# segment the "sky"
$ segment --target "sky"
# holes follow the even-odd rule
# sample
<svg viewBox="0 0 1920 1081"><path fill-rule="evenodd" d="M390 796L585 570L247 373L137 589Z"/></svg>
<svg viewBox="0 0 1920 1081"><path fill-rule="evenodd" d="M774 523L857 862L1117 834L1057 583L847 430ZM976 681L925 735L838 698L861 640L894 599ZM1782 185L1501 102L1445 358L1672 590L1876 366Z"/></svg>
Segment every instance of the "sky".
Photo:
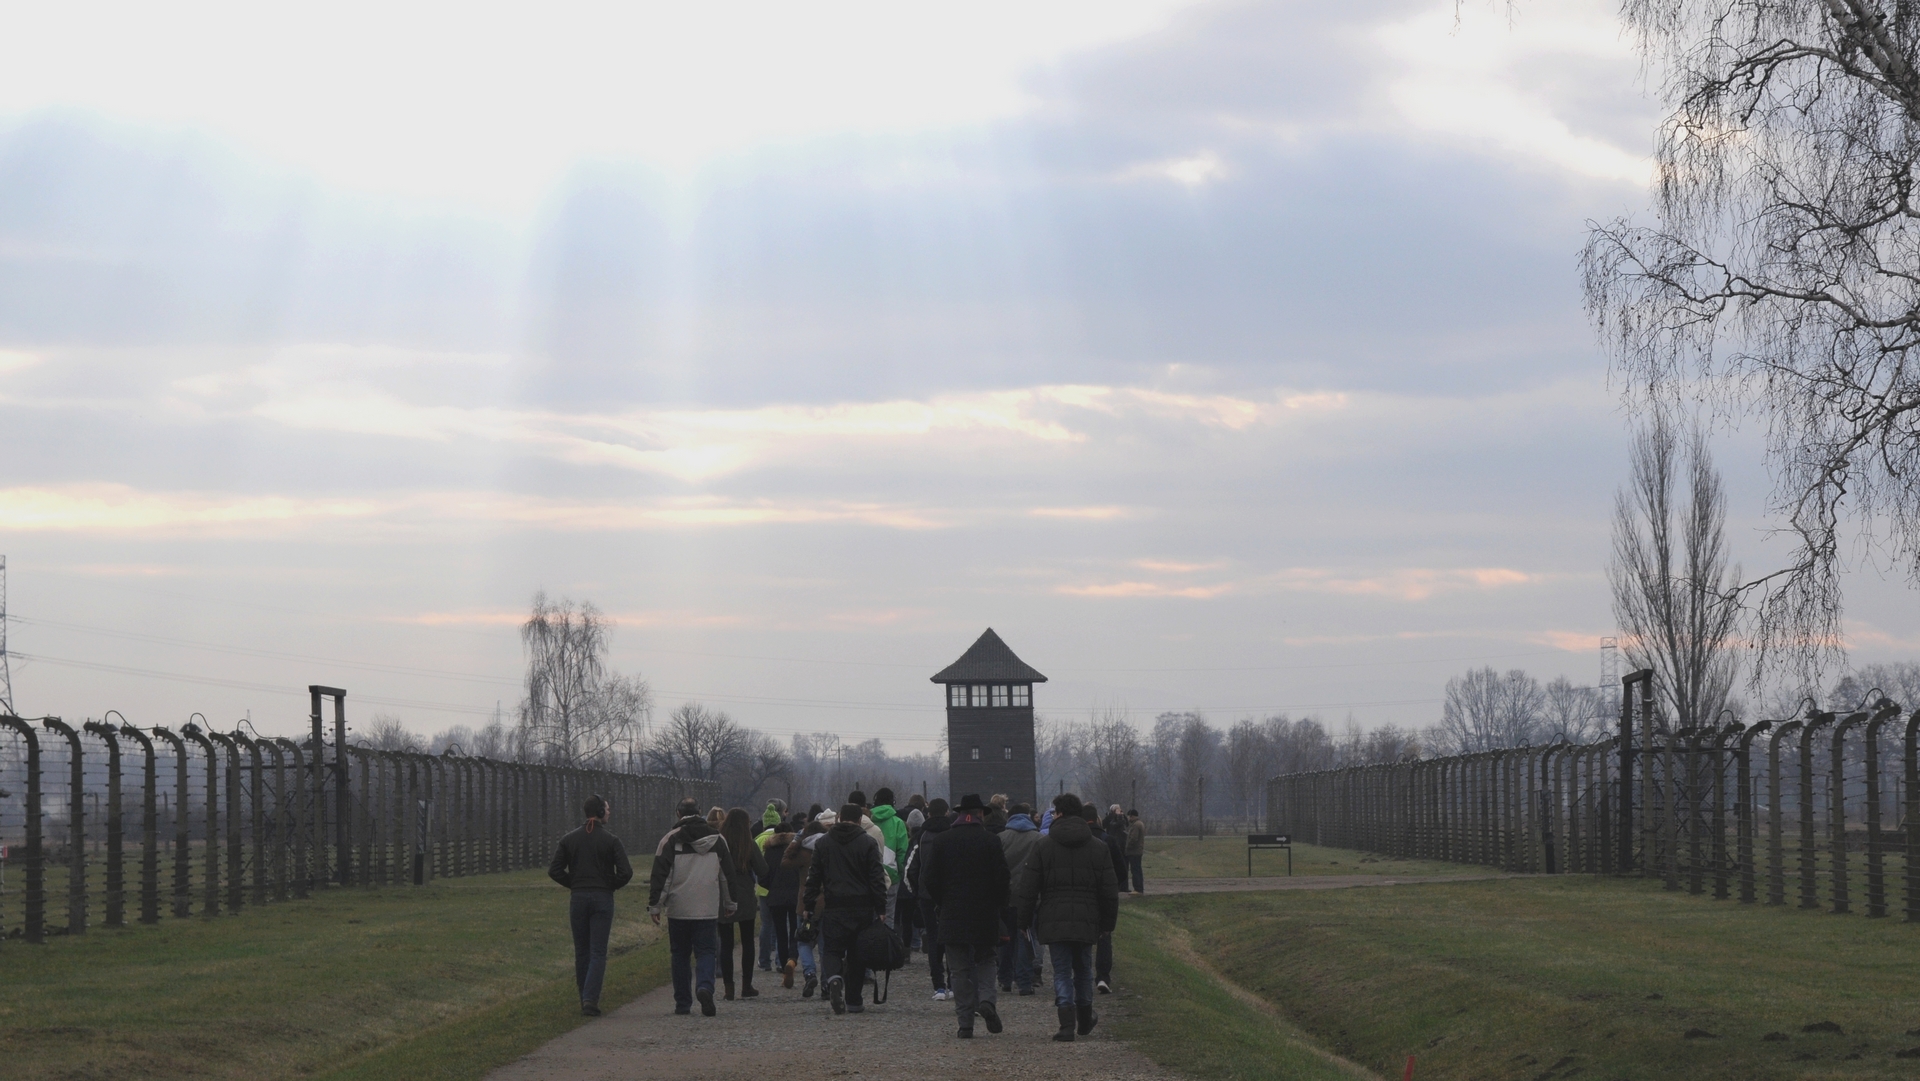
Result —
<svg viewBox="0 0 1920 1081"><path fill-rule="evenodd" d="M1483 663L1594 684L1611 619L1605 578L1609 517L1631 426L1581 306L1575 261L1589 222L1645 212L1657 103L1606 2L1103 3L339 4L297 12L277 5L0 4L0 553L7 557L12 688L19 712L174 724L192 714L295 732L310 682L346 687L352 720L388 713L422 734L513 710L523 661L516 629L536 591L594 603L613 618L612 665L650 680L661 712L695 699L776 734L830 731L916 753L941 743L941 695L927 680L990 626L1049 679L1035 705L1055 720L1194 709L1221 723L1280 712L1423 727L1437 719L1446 679ZM1850 574L1848 631L1856 664L1920 655L1913 591L1864 561ZM1773 557L1758 432L1721 436L1736 554L1753 570Z"/></svg>

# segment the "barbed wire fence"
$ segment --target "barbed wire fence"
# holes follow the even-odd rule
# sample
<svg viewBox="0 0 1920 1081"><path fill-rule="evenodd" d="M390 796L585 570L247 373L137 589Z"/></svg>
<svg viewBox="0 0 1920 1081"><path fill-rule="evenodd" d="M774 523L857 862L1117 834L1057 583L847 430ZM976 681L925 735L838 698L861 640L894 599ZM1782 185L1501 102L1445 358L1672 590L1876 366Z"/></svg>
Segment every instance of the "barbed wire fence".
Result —
<svg viewBox="0 0 1920 1081"><path fill-rule="evenodd" d="M1657 714L1650 671L1625 676L1619 735L1601 742L1508 748L1442 758L1283 775L1267 782L1267 829L1301 841L1407 858L1478 864L1516 873L1630 875L1661 879L1665 888L1750 903L1784 905L1885 917L1897 892L1906 921L1920 923L1920 712L1885 699L1841 712L1809 707L1801 718L1669 728Z"/></svg>
<svg viewBox="0 0 1920 1081"><path fill-rule="evenodd" d="M199 718L177 728L136 728L114 711L77 726L55 717L30 719L0 714L0 940L40 942L50 935L85 933L91 924L157 923L164 917L211 916L310 897L325 888L422 885L434 879L497 873L544 865L557 838L575 825L585 796L599 792L615 806L618 828L642 851L672 827L674 804L690 795L706 807L720 799L717 783L618 771L502 761L464 755L379 750L315 736L302 740L262 736L246 724L218 733Z"/></svg>

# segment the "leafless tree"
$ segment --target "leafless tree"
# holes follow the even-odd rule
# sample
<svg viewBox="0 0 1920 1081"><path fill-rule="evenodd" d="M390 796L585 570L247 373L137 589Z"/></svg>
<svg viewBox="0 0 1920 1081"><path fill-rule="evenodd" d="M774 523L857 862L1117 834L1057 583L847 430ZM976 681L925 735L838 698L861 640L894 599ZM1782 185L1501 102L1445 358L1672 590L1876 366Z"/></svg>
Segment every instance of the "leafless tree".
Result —
<svg viewBox="0 0 1920 1081"><path fill-rule="evenodd" d="M1501 674L1489 666L1472 670L1447 682L1441 722L1428 732L1427 742L1433 749L1448 754L1462 754L1527 745L1537 741L1546 698L1537 680L1518 668Z"/></svg>
<svg viewBox="0 0 1920 1081"><path fill-rule="evenodd" d="M1616 497L1611 580L1616 622L1623 635L1622 646L1631 666L1654 669L1657 688L1677 726L1710 723L1725 705L1736 671L1735 637L1741 612L1737 594L1740 568L1730 567L1724 531L1725 499L1702 432L1693 427L1684 438L1662 412L1656 411L1652 422L1641 429L1632 444L1629 483Z"/></svg>
<svg viewBox="0 0 1920 1081"><path fill-rule="evenodd" d="M1145 771L1144 747L1137 729L1127 720L1124 707L1109 706L1100 710L1090 724L1086 743L1089 757L1088 795L1103 803L1133 801Z"/></svg>
<svg viewBox="0 0 1920 1081"><path fill-rule="evenodd" d="M793 776L794 759L769 733L746 729L742 749L721 773L723 799L730 805L741 805L753 810L753 804L766 794L763 790L775 782L790 781Z"/></svg>
<svg viewBox="0 0 1920 1081"><path fill-rule="evenodd" d="M1920 320L1920 208L1913 196L1920 159L1920 5L1897 0L1623 0L1623 14L1645 57L1665 75L1660 91L1670 111L1657 140L1657 224L1643 228L1622 220L1594 228L1582 258L1587 304L1627 381L1628 396L1659 409L1707 395L1727 419L1756 414L1764 421L1776 486L1771 503L1797 546L1783 567L1744 585L1757 651L1754 675L1782 660L1807 680L1840 650L1842 533L1856 531L1891 562L1920 580Z"/></svg>
<svg viewBox="0 0 1920 1081"><path fill-rule="evenodd" d="M1543 687L1543 708L1541 734L1543 741L1585 744L1605 738L1609 730L1609 718L1603 714L1603 700L1598 688L1574 684L1562 674Z"/></svg>
<svg viewBox="0 0 1920 1081"><path fill-rule="evenodd" d="M605 663L611 622L591 602L551 601L543 591L535 595L530 616L520 629L527 655L526 696L520 705L519 744L524 755L547 762L588 766L626 765L643 736L652 708L651 689L644 680L610 672Z"/></svg>
<svg viewBox="0 0 1920 1081"><path fill-rule="evenodd" d="M409 731L398 717L384 713L375 713L361 734L373 749L384 751L418 752L421 748L421 741Z"/></svg>
<svg viewBox="0 0 1920 1081"><path fill-rule="evenodd" d="M1838 710L1872 705L1867 699L1876 688L1880 694L1910 710L1920 709L1920 663L1897 662L1864 666L1840 678L1830 695L1831 708Z"/></svg>
<svg viewBox="0 0 1920 1081"><path fill-rule="evenodd" d="M646 744L645 757L650 772L696 779L716 780L748 752L749 733L722 711L714 711L697 702L686 702L677 707L653 734Z"/></svg>

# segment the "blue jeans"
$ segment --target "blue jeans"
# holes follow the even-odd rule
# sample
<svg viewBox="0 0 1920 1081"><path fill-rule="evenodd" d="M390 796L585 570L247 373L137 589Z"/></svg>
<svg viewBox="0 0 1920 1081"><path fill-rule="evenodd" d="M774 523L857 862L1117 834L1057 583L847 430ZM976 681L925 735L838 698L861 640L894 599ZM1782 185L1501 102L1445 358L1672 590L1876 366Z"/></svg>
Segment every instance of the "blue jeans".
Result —
<svg viewBox="0 0 1920 1081"><path fill-rule="evenodd" d="M1050 943L1048 947L1052 966L1056 1007L1062 1007L1092 1003L1094 994L1094 945L1077 943Z"/></svg>
<svg viewBox="0 0 1920 1081"><path fill-rule="evenodd" d="M717 919L668 919L671 956L671 969L676 1008L682 1010L691 1009L695 988L712 993L718 949ZM697 984L694 969L697 961Z"/></svg>
<svg viewBox="0 0 1920 1081"><path fill-rule="evenodd" d="M1143 855L1132 855L1127 858L1132 882L1132 892L1138 894L1144 892L1143 875Z"/></svg>
<svg viewBox="0 0 1920 1081"><path fill-rule="evenodd" d="M800 967L804 976L810 977L816 975L816 958L813 944L802 942L797 943Z"/></svg>
<svg viewBox="0 0 1920 1081"><path fill-rule="evenodd" d="M613 891L602 889L580 889L572 891L570 902L570 919L575 958L576 980L580 1001L584 1005L597 1005L601 995L607 961L608 941L614 913Z"/></svg>

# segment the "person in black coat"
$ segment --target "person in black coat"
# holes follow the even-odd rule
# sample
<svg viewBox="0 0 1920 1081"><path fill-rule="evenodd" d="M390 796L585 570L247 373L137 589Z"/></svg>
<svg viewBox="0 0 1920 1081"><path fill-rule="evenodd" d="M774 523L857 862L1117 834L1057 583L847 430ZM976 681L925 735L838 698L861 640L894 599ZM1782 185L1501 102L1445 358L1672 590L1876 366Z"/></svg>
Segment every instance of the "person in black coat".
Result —
<svg viewBox="0 0 1920 1081"><path fill-rule="evenodd" d="M1011 877L1000 841L984 826L985 806L977 794L963 795L953 826L924 842L921 885L935 905L934 929L947 954L960 1038L971 1038L974 1015L983 1019L990 1033L1000 1033L1003 1027L996 1008L998 946L1002 933L1001 912L1006 903Z"/></svg>
<svg viewBox="0 0 1920 1081"><path fill-rule="evenodd" d="M926 816L909 858L903 882L911 891L918 909L919 924L922 930L922 945L927 957L934 992L933 1001L949 1001L951 994L944 949L937 933L935 904L925 890L924 875L926 843L950 829L954 819L946 800L937 797L927 804Z"/></svg>
<svg viewBox="0 0 1920 1081"><path fill-rule="evenodd" d="M1101 935L1114 930L1118 911L1117 878L1106 843L1096 840L1082 815L1082 802L1069 792L1055 798L1053 805L1056 815L1047 834L1025 860L1017 889L1019 930L1033 929L1049 950L1060 1029L1053 1039L1066 1043L1090 1032L1097 1020L1093 1009L1094 981L1094 952Z"/></svg>
<svg viewBox="0 0 1920 1081"><path fill-rule="evenodd" d="M1106 821L1096 821L1097 808L1092 804L1088 803L1083 806L1082 816L1088 823L1096 840L1105 841L1118 879L1121 868L1126 866L1124 834L1117 834L1109 828ZM1095 989L1098 994L1110 994L1113 956L1112 931L1102 933L1097 945L1095 963L1096 978Z"/></svg>
<svg viewBox="0 0 1920 1081"><path fill-rule="evenodd" d="M585 823L562 838L549 868L550 879L570 890L570 923L575 950L576 980L583 1015L598 1016L607 958L609 936L614 914L614 892L630 883L634 873L622 842L605 828L610 815L610 803L596 793L584 800Z"/></svg>
<svg viewBox="0 0 1920 1081"><path fill-rule="evenodd" d="M850 802L840 810L837 823L815 842L804 890L803 905L810 913L824 896L825 906L820 925L820 969L825 991L835 1013L864 1013L861 997L865 971L858 958L857 941L859 933L886 913L889 884L878 845L860 825L865 808Z"/></svg>

